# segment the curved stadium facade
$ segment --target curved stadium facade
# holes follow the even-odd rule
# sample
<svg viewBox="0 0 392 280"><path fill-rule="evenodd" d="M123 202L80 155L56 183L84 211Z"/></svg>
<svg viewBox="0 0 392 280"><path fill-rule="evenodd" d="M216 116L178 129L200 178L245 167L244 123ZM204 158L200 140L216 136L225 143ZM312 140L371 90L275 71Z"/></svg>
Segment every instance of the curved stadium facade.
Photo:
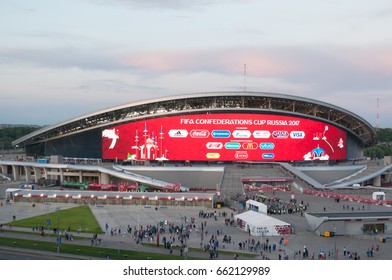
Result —
<svg viewBox="0 0 392 280"><path fill-rule="evenodd" d="M312 99L282 94L258 92L207 92L165 97L135 102L102 110L87 114L56 124L42 128L13 142L13 145L23 145L28 155L44 156L61 155L65 157L100 158L107 160L159 160L182 161L275 161L348 160L362 158L363 148L376 142L376 133L373 127L358 115L336 106Z"/></svg>

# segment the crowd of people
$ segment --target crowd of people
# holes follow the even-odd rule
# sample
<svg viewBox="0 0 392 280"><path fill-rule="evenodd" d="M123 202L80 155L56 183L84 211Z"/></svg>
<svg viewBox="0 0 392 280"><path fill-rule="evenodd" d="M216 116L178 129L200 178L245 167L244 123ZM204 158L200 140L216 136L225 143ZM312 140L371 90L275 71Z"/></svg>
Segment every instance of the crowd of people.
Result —
<svg viewBox="0 0 392 280"><path fill-rule="evenodd" d="M188 252L187 248L189 244L196 244L200 241L200 251L206 254L210 259L219 258L221 250L237 252L234 258L239 258L240 252L255 254L263 259L276 259L285 260L290 258L299 259L335 259L337 256L334 250L318 251L309 253L307 248L297 251L290 249L284 241L285 238L270 237L264 236L259 237L251 236L240 239L236 234L234 238L229 233L233 231L228 227L238 227L234 215L238 213L229 208L217 209L210 209L206 208L195 213L195 217L187 217L182 215L174 221L168 219L161 221L156 224L142 224L113 227L110 227L107 222L105 226L105 234L113 237L118 236L128 237L137 244L144 242L154 243L168 250L168 254L178 253L182 256ZM302 201L299 202L294 199L287 200L281 199L277 196L261 196L257 194L246 198L264 203L272 213L281 215L288 214L302 213L308 206ZM341 258L352 259L360 259L360 254L357 252L350 252L346 250L338 256ZM362 256L373 258L379 247L374 247L362 253ZM100 239L96 234L91 240L91 245L97 246L101 246L104 239ZM73 240L73 235L63 234L67 240ZM351 210L348 205L344 205L346 210Z"/></svg>

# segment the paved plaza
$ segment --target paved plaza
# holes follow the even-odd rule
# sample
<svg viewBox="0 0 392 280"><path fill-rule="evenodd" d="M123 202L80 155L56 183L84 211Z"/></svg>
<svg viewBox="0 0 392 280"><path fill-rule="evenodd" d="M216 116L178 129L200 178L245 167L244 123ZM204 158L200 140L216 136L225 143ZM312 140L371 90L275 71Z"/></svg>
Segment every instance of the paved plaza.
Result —
<svg viewBox="0 0 392 280"><path fill-rule="evenodd" d="M218 240L220 240L219 251L250 252L246 249L239 250L239 242L249 242L253 239L261 243L266 242L267 237L257 237L249 236L248 233L234 226L226 225L223 213L227 212L227 218L238 213L226 208L217 209L194 207L174 207L158 208L141 206L102 205L96 206L91 204L92 211L104 232L105 224L109 226L108 231L100 235L103 246L133 249L146 251L153 249L140 245L127 231L128 226L134 228L145 227L149 225L156 225L165 220L176 225L183 225L193 219L196 226L192 231L187 242L188 247L199 248L209 241L212 235L216 236L219 232ZM294 233L286 236L288 243L282 246L278 245L281 237L268 237L269 244L276 244L276 251L263 252L263 256L275 260L284 255L290 259L299 258L296 252L302 252L305 245L308 250L310 258L314 253L316 260L321 249L329 259L348 259L343 253L345 247L347 252L355 253L362 259L369 259L366 253L368 249L372 248L376 249L372 259L379 260L392 260L392 240L382 244L379 236L367 236L363 235L353 236L338 236L329 238L319 236L307 230L306 218L298 213L272 216L293 225ZM5 203L4 199L0 201L3 205L0 209L0 224L7 224L12 221L13 214L17 220L78 206L74 204L55 203L47 204L36 204L34 208L28 203ZM296 199L309 206L308 210L312 212L323 212L325 207L328 212L341 212L343 203L338 203L332 198L317 197L298 193L294 193ZM389 207L365 204L365 211L392 211ZM354 208L354 211L363 211L362 205L356 202L344 202L344 205L349 205L350 209ZM276 192L274 196L284 199L290 199L292 192ZM198 213L202 211L216 214L217 218L200 218ZM208 254L201 251L198 254L189 252L190 256L209 258ZM221 242L225 235L231 237L231 244L225 244ZM206 235L201 237L201 223L205 223ZM8 186L3 184L0 188L1 193L0 197L4 197L3 193ZM220 254L218 258L232 259L233 256ZM118 233L121 228L121 234L111 235L110 230L115 229ZM156 244L156 240L143 240L143 242L150 242ZM261 252L257 252L257 259L262 259ZM155 251L168 252L162 249L156 248ZM333 255L336 247L338 256ZM170 238L170 234L166 232L165 237Z"/></svg>

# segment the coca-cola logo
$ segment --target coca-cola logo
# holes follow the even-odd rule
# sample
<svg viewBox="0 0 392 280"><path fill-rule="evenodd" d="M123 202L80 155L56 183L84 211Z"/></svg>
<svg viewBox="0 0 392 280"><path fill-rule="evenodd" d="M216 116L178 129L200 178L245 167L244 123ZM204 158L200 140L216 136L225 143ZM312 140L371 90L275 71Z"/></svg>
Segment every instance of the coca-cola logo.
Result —
<svg viewBox="0 0 392 280"><path fill-rule="evenodd" d="M190 132L190 136L193 138L207 138L209 135L209 131L207 130L193 130Z"/></svg>

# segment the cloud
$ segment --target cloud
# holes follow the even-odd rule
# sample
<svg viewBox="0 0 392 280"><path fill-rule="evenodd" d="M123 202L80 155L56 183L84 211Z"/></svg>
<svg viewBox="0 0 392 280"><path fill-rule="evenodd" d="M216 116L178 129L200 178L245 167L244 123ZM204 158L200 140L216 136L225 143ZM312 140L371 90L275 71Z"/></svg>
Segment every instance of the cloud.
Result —
<svg viewBox="0 0 392 280"><path fill-rule="evenodd" d="M0 60L6 61L13 64L20 64L33 65L42 68L69 68L73 67L83 69L114 69L118 67L108 54L97 51L88 52L74 48L62 48L44 49L15 48L11 49L4 49L0 50Z"/></svg>
<svg viewBox="0 0 392 280"><path fill-rule="evenodd" d="M121 62L126 67L131 67L162 74L172 72L179 72L186 73L199 71L204 72L219 73L230 76L237 75L242 75L244 63L246 65L248 77L269 78L279 78L288 82L299 84L305 83L314 85L315 89L326 92L334 90L364 90L371 89L384 90L392 87L391 75L392 71L392 52L389 48L359 49L354 51L349 48L337 48L331 49L317 48L313 49L309 48L287 47L283 48L239 48L215 50L202 50L182 52L151 52L125 55Z"/></svg>
<svg viewBox="0 0 392 280"><path fill-rule="evenodd" d="M198 10L213 5L225 4L238 2L238 1L228 0L167 0L164 1L160 0L148 0L144 1L136 0L120 0L122 1L114 0L110 1L104 0L90 0L88 1L105 5L111 4L110 5L116 4L127 7L133 9L151 10L152 9L177 10ZM240 1L241 2L248 2L246 1Z"/></svg>
<svg viewBox="0 0 392 280"><path fill-rule="evenodd" d="M170 51L122 52L99 50L88 52L75 48L41 49L6 49L0 50L0 64L24 64L42 68L52 68L63 69L74 68L89 71L102 71L125 72L138 76L157 76L171 74L188 74L201 72L222 75L230 77L243 75L245 63L247 70L246 74L248 78L271 79L279 79L288 83L312 85L314 90L325 92L336 91L357 90L362 91L371 90L384 90L392 88L392 48L387 47L363 48L337 47L330 48L322 47L305 48L295 47L267 47L263 48L251 47L234 47L232 48L210 49L201 49Z"/></svg>

